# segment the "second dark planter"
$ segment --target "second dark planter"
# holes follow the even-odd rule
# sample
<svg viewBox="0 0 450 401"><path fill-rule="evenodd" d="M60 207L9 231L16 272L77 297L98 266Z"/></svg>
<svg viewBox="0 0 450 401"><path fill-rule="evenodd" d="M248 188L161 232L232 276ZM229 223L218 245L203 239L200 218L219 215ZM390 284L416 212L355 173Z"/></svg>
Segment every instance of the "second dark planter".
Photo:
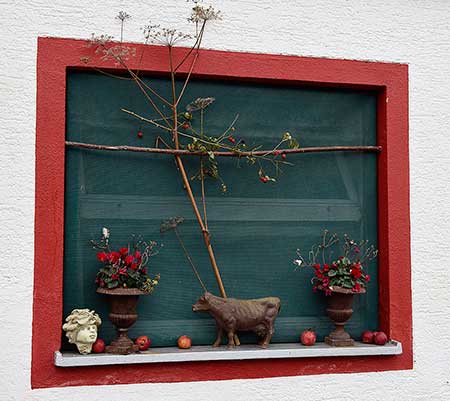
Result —
<svg viewBox="0 0 450 401"><path fill-rule="evenodd" d="M146 295L147 293L135 288L120 288L112 289L98 288L97 293L106 295L109 303L109 319L117 329L117 337L107 346L105 351L108 353L117 354L128 354L137 352L139 348L133 342L128 336L128 330L137 320L138 316L136 308L138 301L140 295Z"/></svg>
<svg viewBox="0 0 450 401"><path fill-rule="evenodd" d="M325 341L328 345L340 347L349 346L354 346L354 341L345 330L344 325L351 317L353 313L352 304L353 306L353 298L354 294L358 294L365 293L365 289L362 288L359 293L355 293L350 289L339 287L333 287L331 295L327 297L328 299L328 306L326 310L327 314L334 323L336 327L329 335L325 337Z"/></svg>

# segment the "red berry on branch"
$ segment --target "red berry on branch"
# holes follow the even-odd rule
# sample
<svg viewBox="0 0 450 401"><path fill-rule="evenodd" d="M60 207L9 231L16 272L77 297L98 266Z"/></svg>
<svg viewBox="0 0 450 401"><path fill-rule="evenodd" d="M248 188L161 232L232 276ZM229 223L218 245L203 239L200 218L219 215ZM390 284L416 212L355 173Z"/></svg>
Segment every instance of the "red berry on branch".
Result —
<svg viewBox="0 0 450 401"><path fill-rule="evenodd" d="M260 176L260 179L263 183L267 183L268 182L268 178L266 176L262 176L261 178Z"/></svg>
<svg viewBox="0 0 450 401"><path fill-rule="evenodd" d="M283 160L286 160L287 155L284 153L283 152L281 156Z"/></svg>
<svg viewBox="0 0 450 401"><path fill-rule="evenodd" d="M138 131L137 135L139 138L143 138L143 132L142 131Z"/></svg>
<svg viewBox="0 0 450 401"><path fill-rule="evenodd" d="M185 129L186 129L190 128L190 124L187 122L186 122L182 124L182 128Z"/></svg>
<svg viewBox="0 0 450 401"><path fill-rule="evenodd" d="M234 137L230 136L228 139L230 142L234 144L236 140L235 139Z"/></svg>

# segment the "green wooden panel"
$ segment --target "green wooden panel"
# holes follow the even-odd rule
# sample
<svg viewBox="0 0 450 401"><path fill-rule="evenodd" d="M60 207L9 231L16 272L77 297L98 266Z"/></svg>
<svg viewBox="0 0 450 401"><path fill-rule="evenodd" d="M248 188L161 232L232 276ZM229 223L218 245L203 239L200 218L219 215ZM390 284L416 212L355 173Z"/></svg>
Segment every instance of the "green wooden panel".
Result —
<svg viewBox="0 0 450 401"><path fill-rule="evenodd" d="M313 326L322 338L332 327L324 312L325 300L322 294L313 294L310 285L311 271L294 271L292 260L298 247L305 249L318 240L323 229L347 233L356 238L366 238L377 244L376 155L357 153L317 153L289 156L295 166L287 168L276 185L259 183L255 169L246 166L236 167L236 160L226 159L221 162L222 174L230 190L224 196L212 181L207 186L209 223L214 247L229 296L247 298L278 296L282 299L281 313L277 321L274 342L297 342L300 330ZM75 307L93 307L102 317L101 337L108 341L113 337L113 329L108 320L105 299L95 293L94 277L98 266L94 252L88 245L89 239L98 238L102 227L111 228L113 244L122 245L134 234L141 234L162 244L161 253L151 262L150 271L161 273L161 283L153 296L140 297L139 322L131 329L131 335L148 334L156 346L174 345L178 335L189 334L196 344L209 344L214 338L214 323L210 316L192 313L191 307L202 291L184 258L173 233L159 234L159 225L163 219L178 215L187 218L180 230L208 288L214 293L218 292L197 225L172 157L160 155L102 152L69 148L66 154L64 302L65 316ZM197 97L215 96L217 100L206 115L207 130L218 134L225 129L238 112L240 116L235 137L267 146L275 144L283 132L289 131L299 139L301 146L340 145L376 145L376 94L369 92L318 89L225 81L193 81L185 96L183 106ZM157 118L133 83L93 73L69 71L67 78L67 139L98 144L153 146L156 135L169 135L149 126L143 126L144 139L136 138L141 124L119 110L126 108L151 118ZM377 264L373 261L368 269L372 278L367 295L356 296L355 313L348 326L350 332L357 336L364 328L377 328ZM151 78L152 86L169 97L167 79ZM194 174L195 158L185 157L187 169ZM252 334L243 336L244 341L254 341Z"/></svg>

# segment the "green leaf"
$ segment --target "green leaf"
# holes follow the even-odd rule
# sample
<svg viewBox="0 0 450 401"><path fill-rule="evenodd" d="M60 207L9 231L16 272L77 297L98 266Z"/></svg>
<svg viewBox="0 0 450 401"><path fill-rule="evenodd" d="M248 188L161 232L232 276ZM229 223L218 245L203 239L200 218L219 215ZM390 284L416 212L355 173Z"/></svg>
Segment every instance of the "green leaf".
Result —
<svg viewBox="0 0 450 401"><path fill-rule="evenodd" d="M110 289L117 287L119 283L117 280L114 280L108 283L107 284L107 288Z"/></svg>

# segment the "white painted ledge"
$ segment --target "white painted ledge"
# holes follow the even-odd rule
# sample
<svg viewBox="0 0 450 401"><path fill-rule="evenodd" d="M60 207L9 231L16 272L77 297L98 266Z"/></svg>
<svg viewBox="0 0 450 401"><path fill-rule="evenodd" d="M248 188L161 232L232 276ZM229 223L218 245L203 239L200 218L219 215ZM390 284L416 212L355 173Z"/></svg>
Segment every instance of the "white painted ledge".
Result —
<svg viewBox="0 0 450 401"><path fill-rule="evenodd" d="M194 346L190 349L182 350L175 347L154 348L146 351L128 355L98 354L81 355L73 352L55 352L55 365L61 367L72 367L106 365L138 364L143 363L180 362L226 360L238 360L284 358L336 357L343 356L366 356L389 355L398 355L402 353L402 346L400 342L392 341L383 346L356 342L354 347L332 347L323 343L318 343L313 346L305 346L296 343L276 344L271 344L267 349L263 349L256 345L242 345L229 350L225 345L218 348L210 346Z"/></svg>

